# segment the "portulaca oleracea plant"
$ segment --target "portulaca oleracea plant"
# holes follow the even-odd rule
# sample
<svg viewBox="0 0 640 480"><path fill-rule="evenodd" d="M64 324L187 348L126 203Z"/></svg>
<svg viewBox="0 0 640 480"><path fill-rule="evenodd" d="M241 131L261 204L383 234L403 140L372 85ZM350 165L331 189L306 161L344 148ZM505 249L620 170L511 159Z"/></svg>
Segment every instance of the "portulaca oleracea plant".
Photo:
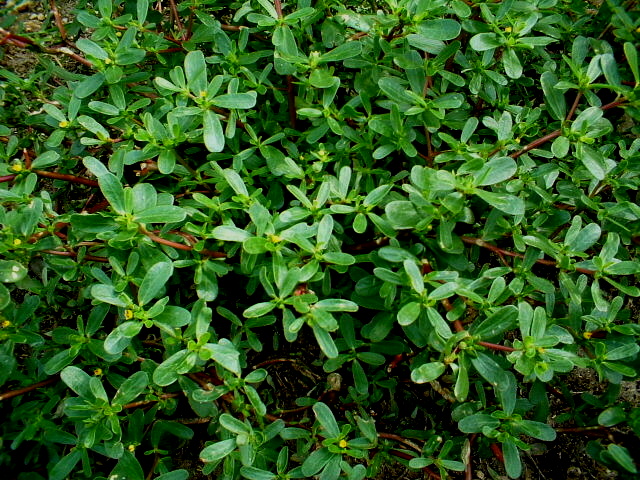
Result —
<svg viewBox="0 0 640 480"><path fill-rule="evenodd" d="M65 23L54 0L50 1L40 30L24 29L22 6L0 6L1 62L20 53L36 59L28 70L0 69L0 377L2 410L0 463L11 479L171 479L201 478L262 480L400 478L388 469L423 478L568 478L566 469L545 475L532 455L550 463L560 436L576 438L596 471L615 471L619 478L636 478L639 463L640 403L623 393L639 381L640 167L640 9L634 1L532 0L237 1L77 1ZM592 379L587 388L573 388L576 371Z"/></svg>

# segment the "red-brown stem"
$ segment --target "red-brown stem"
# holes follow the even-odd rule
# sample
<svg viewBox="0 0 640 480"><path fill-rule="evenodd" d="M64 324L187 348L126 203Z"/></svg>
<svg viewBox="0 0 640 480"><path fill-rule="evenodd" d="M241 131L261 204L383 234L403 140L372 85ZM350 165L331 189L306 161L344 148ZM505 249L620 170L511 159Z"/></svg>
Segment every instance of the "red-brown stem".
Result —
<svg viewBox="0 0 640 480"><path fill-rule="evenodd" d="M221 24L221 29L227 31L231 31L235 32L239 31L243 29L250 28L246 26L240 26L224 24Z"/></svg>
<svg viewBox="0 0 640 480"><path fill-rule="evenodd" d="M39 170L31 170L39 176L53 179L66 181L85 185L93 187L97 187L99 186L98 182L93 180L68 174L62 174L58 173Z"/></svg>
<svg viewBox="0 0 640 480"><path fill-rule="evenodd" d="M497 459L504 464L504 457L502 451L500 447L497 443L491 443L490 448Z"/></svg>
<svg viewBox="0 0 640 480"><path fill-rule="evenodd" d="M499 255L521 258L525 258L523 254L502 249L486 242L481 239L465 236L461 236L462 241L465 243L475 245L489 250ZM552 260L544 259L537 259L536 263L544 265L557 267L557 262ZM578 267L574 268L578 272L592 275L596 273L595 271Z"/></svg>
<svg viewBox="0 0 640 480"><path fill-rule="evenodd" d="M0 401L22 395L31 391L54 383L58 381L58 376L33 384L29 386L7 392L0 394Z"/></svg>
<svg viewBox="0 0 640 480"><path fill-rule="evenodd" d="M405 445L420 453L422 452L422 448L413 442L408 440L400 435L390 433L382 432L378 432L378 437L396 441Z"/></svg>
<svg viewBox="0 0 640 480"><path fill-rule="evenodd" d="M516 349L512 347L506 346L501 345L483 341L479 341L478 344L487 348L494 350L509 352L513 352L517 350Z"/></svg>
<svg viewBox="0 0 640 480"><path fill-rule="evenodd" d="M169 0L169 2L171 13L174 18L176 27L177 27L178 31L182 31L183 30L183 26L181 21L179 15L176 4L174 0Z"/></svg>
<svg viewBox="0 0 640 480"><path fill-rule="evenodd" d="M454 328L456 331L457 332L461 332L465 330L463 324L462 326L462 322L459 320L455 320L454 323Z"/></svg>
<svg viewBox="0 0 640 480"><path fill-rule="evenodd" d="M395 456L408 460L415 458L407 453L395 450L390 450L389 453ZM441 477L435 472L428 467L423 467L422 469L424 473L425 473L431 478L435 480L441 480Z"/></svg>
<svg viewBox="0 0 640 480"><path fill-rule="evenodd" d="M561 130L557 130L537 139L527 145L522 149L517 152L511 154L510 157L515 159L531 150L540 146L545 143L558 137L562 134Z"/></svg>
<svg viewBox="0 0 640 480"><path fill-rule="evenodd" d="M51 10L53 14L56 26L58 29L61 37L63 41L66 41L67 37L66 29L65 28L60 14L56 4L55 0L50 0L49 2Z"/></svg>
<svg viewBox="0 0 640 480"><path fill-rule="evenodd" d="M31 169L32 161L31 156L26 148L23 148L23 154L25 162L25 168L27 169Z"/></svg>
<svg viewBox="0 0 640 480"><path fill-rule="evenodd" d="M153 241L157 243L163 244L178 249L186 251L192 251L194 247L187 245L181 244L173 241L164 239L149 232L146 233L146 235ZM223 252L212 251L204 249L197 253L215 258L225 258L226 254Z"/></svg>
<svg viewBox="0 0 640 480"><path fill-rule="evenodd" d="M565 119L565 121L570 121L573 116L578 106L582 96L582 92L578 92L575 98L571 108Z"/></svg>
<svg viewBox="0 0 640 480"><path fill-rule="evenodd" d="M626 99L620 99L622 100L615 101L605 105L601 107L600 106L601 110L606 110L618 107L624 105L626 101Z"/></svg>
<svg viewBox="0 0 640 480"><path fill-rule="evenodd" d="M1 176L0 179L0 183L3 183L11 181L16 178L16 175L9 175L5 176Z"/></svg>
<svg viewBox="0 0 640 480"><path fill-rule="evenodd" d="M472 434L469 438L469 449L467 457L465 472L465 480L473 480L472 467L472 450L473 444L478 434Z"/></svg>
<svg viewBox="0 0 640 480"><path fill-rule="evenodd" d="M283 14L281 0L274 0L274 7L276 11L278 18L281 19L283 18Z"/></svg>

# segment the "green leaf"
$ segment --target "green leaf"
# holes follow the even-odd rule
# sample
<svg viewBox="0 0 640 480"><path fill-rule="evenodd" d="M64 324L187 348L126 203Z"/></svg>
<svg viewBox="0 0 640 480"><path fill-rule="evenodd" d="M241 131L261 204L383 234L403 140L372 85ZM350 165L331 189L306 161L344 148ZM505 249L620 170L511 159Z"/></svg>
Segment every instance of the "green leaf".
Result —
<svg viewBox="0 0 640 480"><path fill-rule="evenodd" d="M223 440L207 446L200 452L200 460L207 463L216 462L222 459L228 455L236 449L236 438L233 439Z"/></svg>
<svg viewBox="0 0 640 480"><path fill-rule="evenodd" d="M522 466L519 451L513 439L509 437L502 442L502 446L505 468L508 476L513 479L520 478L522 471Z"/></svg>
<svg viewBox="0 0 640 480"><path fill-rule="evenodd" d="M555 88L555 85L559 82L557 77L553 72L547 71L542 73L540 81L543 91L546 105L549 107L551 116L556 120L561 121L565 119L567 113L566 110L566 101L563 92Z"/></svg>
<svg viewBox="0 0 640 480"><path fill-rule="evenodd" d="M411 371L411 378L413 382L418 383L425 383L430 382L436 379L442 375L446 369L446 365L441 362L432 362L430 363L423 364Z"/></svg>
<svg viewBox="0 0 640 480"><path fill-rule="evenodd" d="M248 109L253 108L256 104L256 100L257 96L256 92L252 91L253 92L226 94L215 97L212 101L213 104L221 108L232 109Z"/></svg>
<svg viewBox="0 0 640 480"><path fill-rule="evenodd" d="M112 401L113 404L124 405L131 402L141 394L147 387L149 378L147 373L143 371L140 371L135 373L121 384L116 393Z"/></svg>
<svg viewBox="0 0 640 480"><path fill-rule="evenodd" d="M616 463L617 463L627 471L634 474L638 472L632 457L629 452L626 448L616 444L612 443L607 447L607 451L611 456Z"/></svg>
<svg viewBox="0 0 640 480"><path fill-rule="evenodd" d="M51 150L43 153L34 159L31 166L32 169L40 169L44 168L49 167L57 163L60 156L57 152Z"/></svg>
<svg viewBox="0 0 640 480"><path fill-rule="evenodd" d="M73 470L82 457L82 450L78 448L72 448L70 452L59 460L50 471L48 476L49 480L65 480Z"/></svg>
<svg viewBox="0 0 640 480"><path fill-rule="evenodd" d="M354 302L348 300L340 299L324 299L315 303L312 307L319 309L331 312L354 312L358 311L358 305Z"/></svg>
<svg viewBox="0 0 640 480"><path fill-rule="evenodd" d="M18 282L22 280L26 277L28 272L26 268L20 263L14 260L0 260L0 282L5 283L13 283Z"/></svg>
<svg viewBox="0 0 640 480"><path fill-rule="evenodd" d="M514 49L510 48L506 48L503 53L502 60L503 65L505 69L507 76L514 79L518 79L522 76L523 70L522 66L517 54Z"/></svg>
<svg viewBox="0 0 640 480"><path fill-rule="evenodd" d="M188 87L195 96L200 96L201 92L205 92L207 88L207 77L206 64L203 52L199 50L195 50L187 53L184 63L184 70L186 77Z"/></svg>
<svg viewBox="0 0 640 480"><path fill-rule="evenodd" d="M606 274L613 275L627 275L636 274L640 273L640 262L636 261L621 261L605 266L604 270Z"/></svg>
<svg viewBox="0 0 640 480"><path fill-rule="evenodd" d="M203 138L206 148L211 152L220 152L224 149L225 143L224 133L222 127L218 114L211 110L206 110L203 114Z"/></svg>
<svg viewBox="0 0 640 480"><path fill-rule="evenodd" d="M87 55L96 59L103 60L107 59L109 56L107 52L104 49L94 42L86 38L79 38L76 43L77 48L83 52Z"/></svg>
<svg viewBox="0 0 640 480"><path fill-rule="evenodd" d="M479 33L470 38L470 45L474 50L479 51L483 51L493 49L499 47L503 44L503 40L494 33Z"/></svg>
<svg viewBox="0 0 640 480"><path fill-rule="evenodd" d="M474 193L492 206L505 213L512 215L524 215L525 207L524 201L520 198L509 194L489 192L481 189L476 189Z"/></svg>
<svg viewBox="0 0 640 480"><path fill-rule="evenodd" d="M475 323L471 331L472 334L484 339L489 339L495 337L507 330L511 329L516 326L518 318L518 311L516 307L511 305L500 308L484 320L476 327Z"/></svg>
<svg viewBox="0 0 640 480"><path fill-rule="evenodd" d="M421 294L424 290L424 280L421 272L419 268L413 260L408 259L403 261L404 269L408 276L410 281L411 286L416 293Z"/></svg>
<svg viewBox="0 0 640 480"><path fill-rule="evenodd" d="M265 315L273 310L277 305L273 302L262 302L253 305L243 311L243 316L246 318L257 318Z"/></svg>
<svg viewBox="0 0 640 480"><path fill-rule="evenodd" d="M138 301L140 305L144 305L150 302L159 293L173 273L173 265L169 262L158 262L148 269L138 291Z"/></svg>
<svg viewBox="0 0 640 480"><path fill-rule="evenodd" d="M134 217L134 221L141 223L177 223L183 221L186 217L186 210L180 207L171 205L158 205L138 212Z"/></svg>
<svg viewBox="0 0 640 480"><path fill-rule="evenodd" d="M328 331L318 325L313 324L312 327L314 335L322 352L329 358L336 358L339 353L334 341Z"/></svg>
<svg viewBox="0 0 640 480"><path fill-rule="evenodd" d="M378 85L383 92L393 101L401 104L405 103L414 104L414 98L402 87L398 78L396 77L383 77L378 81Z"/></svg>
<svg viewBox="0 0 640 480"><path fill-rule="evenodd" d="M11 302L11 295L8 289L1 283L0 284L0 311L1 311L7 307Z"/></svg>
<svg viewBox="0 0 640 480"><path fill-rule="evenodd" d="M636 85L640 85L640 69L638 59L637 47L633 43L629 42L625 42L623 47L624 53L628 63L633 75Z"/></svg>
<svg viewBox="0 0 640 480"><path fill-rule="evenodd" d="M301 469L304 476L303 478L309 478L316 474L326 466L327 464L334 456L325 446L312 452L304 461Z"/></svg>
<svg viewBox="0 0 640 480"><path fill-rule="evenodd" d="M242 466L240 470L240 474L244 477L250 480L276 480L276 474L251 466Z"/></svg>
<svg viewBox="0 0 640 480"><path fill-rule="evenodd" d="M79 368L74 366L68 366L62 370L60 376L63 382L80 397L88 399L92 399L93 397L90 386L90 381L91 377L89 375Z"/></svg>
<svg viewBox="0 0 640 480"><path fill-rule="evenodd" d="M337 423L332 411L325 403L321 402L317 402L313 407L314 413L318 421L322 427L325 431L328 437L338 437L340 434L340 430Z"/></svg>
<svg viewBox="0 0 640 480"><path fill-rule="evenodd" d="M621 423L627 420L627 414L621 406L613 406L606 409L599 414L598 419L598 424L606 427L610 427Z"/></svg>
<svg viewBox="0 0 640 480"><path fill-rule="evenodd" d="M407 326L412 324L417 319L420 314L421 310L421 304L417 302L408 302L398 311L397 316L398 323L402 326Z"/></svg>
<svg viewBox="0 0 640 480"><path fill-rule="evenodd" d="M81 99L85 98L97 91L105 82L105 78L104 74L100 72L86 78L77 84L73 91L74 96Z"/></svg>
<svg viewBox="0 0 640 480"><path fill-rule="evenodd" d="M206 347L211 353L213 360L224 368L237 375L241 375L240 357L240 353L234 344L225 339L221 339L218 344L207 344Z"/></svg>
<svg viewBox="0 0 640 480"><path fill-rule="evenodd" d="M216 239L225 241L242 242L252 237L252 235L246 231L242 229L232 226L223 225L214 228L211 233L212 237Z"/></svg>
<svg viewBox="0 0 640 480"><path fill-rule="evenodd" d="M490 415L484 414L474 414L465 417L458 422L458 427L461 432L466 433L477 433L482 432L485 427L492 429L497 428L500 424L499 420Z"/></svg>
<svg viewBox="0 0 640 480"><path fill-rule="evenodd" d="M446 41L456 38L460 34L461 28L460 23L452 19L429 19L431 20L426 20L418 24L417 29L419 33L428 38L434 40Z"/></svg>
<svg viewBox="0 0 640 480"><path fill-rule="evenodd" d="M362 43L355 41L348 41L321 55L318 61L318 64L341 61L358 56L361 52L362 48Z"/></svg>
<svg viewBox="0 0 640 480"><path fill-rule="evenodd" d="M604 179L606 175L607 168L605 163L605 159L601 152L579 141L576 146L575 153L576 157L580 160L594 178L600 181Z"/></svg>
<svg viewBox="0 0 640 480"><path fill-rule="evenodd" d="M475 181L474 183L478 186L486 186L495 184L511 178L517 172L517 166L515 161L509 157L498 157L490 160L478 171L474 173Z"/></svg>
<svg viewBox="0 0 640 480"><path fill-rule="evenodd" d="M142 323L134 321L127 321L119 325L109 333L104 342L104 348L107 353L112 354L119 354L130 345L132 338L139 334L142 328Z"/></svg>

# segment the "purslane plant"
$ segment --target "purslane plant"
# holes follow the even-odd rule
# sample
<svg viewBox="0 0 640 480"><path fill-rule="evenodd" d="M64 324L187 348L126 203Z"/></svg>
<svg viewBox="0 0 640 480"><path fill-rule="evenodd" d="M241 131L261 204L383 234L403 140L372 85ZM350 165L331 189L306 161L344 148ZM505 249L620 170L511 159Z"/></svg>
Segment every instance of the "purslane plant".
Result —
<svg viewBox="0 0 640 480"><path fill-rule="evenodd" d="M36 34L21 31L19 13L7 5L0 31L3 45L34 52L41 62L25 77L0 69L0 348L3 413L0 464L24 478L113 478L173 480L212 474L221 479L376 478L383 462L400 461L432 478L470 478L490 451L496 454L510 478L519 478L528 466L521 454L536 441L553 442L558 432L610 432L589 444L588 452L597 460L631 478L640 459L628 448L631 437L640 437L639 405L615 401L624 381L637 381L640 328L637 317L640 228L640 126L640 11L629 2L609 0L597 6L578 0L471 2L460 0L390 0L370 3L251 0L244 2L167 2L166 8L144 1L78 2L73 23L65 26L53 1L49 24ZM280 362L295 365L289 375L314 377L314 386L304 391L292 387L284 404L271 368ZM591 370L607 391L574 398L564 382L576 367ZM175 453L177 442L199 452L198 467L183 468ZM572 413L551 418L551 396L572 406Z"/></svg>

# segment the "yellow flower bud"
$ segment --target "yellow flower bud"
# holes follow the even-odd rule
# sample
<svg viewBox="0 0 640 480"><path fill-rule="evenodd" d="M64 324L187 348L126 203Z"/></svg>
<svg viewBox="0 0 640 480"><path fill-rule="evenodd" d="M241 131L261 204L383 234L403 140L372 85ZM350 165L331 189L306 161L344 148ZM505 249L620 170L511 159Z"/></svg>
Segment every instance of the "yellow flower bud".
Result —
<svg viewBox="0 0 640 480"><path fill-rule="evenodd" d="M102 375L103 372L101 368L97 368L93 370L95 371L93 372L95 376L99 376Z"/></svg>
<svg viewBox="0 0 640 480"><path fill-rule="evenodd" d="M13 244L14 246L18 246L22 244L22 240L17 238L13 240Z"/></svg>
<svg viewBox="0 0 640 480"><path fill-rule="evenodd" d="M128 446L128 450L132 453L134 452L136 447L134 446L136 445L131 444Z"/></svg>
<svg viewBox="0 0 640 480"><path fill-rule="evenodd" d="M110 58L106 58L104 61L104 63L108 65L112 63L112 60Z"/></svg>
<svg viewBox="0 0 640 480"><path fill-rule="evenodd" d="M69 122L65 120L60 122L58 124L60 128L65 128L69 126Z"/></svg>
<svg viewBox="0 0 640 480"><path fill-rule="evenodd" d="M11 170L17 173L17 172L21 172L23 169L23 165L20 163L16 163L11 166Z"/></svg>
<svg viewBox="0 0 640 480"><path fill-rule="evenodd" d="M503 30L507 33L511 33L512 31L512 27L507 27Z"/></svg>
<svg viewBox="0 0 640 480"><path fill-rule="evenodd" d="M131 320L129 319L133 318L133 311L129 309L126 309L124 312L124 316L126 320Z"/></svg>
<svg viewBox="0 0 640 480"><path fill-rule="evenodd" d="M11 322L7 320L5 320L0 324L2 328L6 328L10 326L11 326Z"/></svg>
<svg viewBox="0 0 640 480"><path fill-rule="evenodd" d="M590 339L592 337L593 333L594 332L585 332L584 331L583 336L586 339Z"/></svg>
<svg viewBox="0 0 640 480"><path fill-rule="evenodd" d="M348 442L346 440L342 439L343 440L340 440L339 444L338 444L340 448L346 448L348 446Z"/></svg>

